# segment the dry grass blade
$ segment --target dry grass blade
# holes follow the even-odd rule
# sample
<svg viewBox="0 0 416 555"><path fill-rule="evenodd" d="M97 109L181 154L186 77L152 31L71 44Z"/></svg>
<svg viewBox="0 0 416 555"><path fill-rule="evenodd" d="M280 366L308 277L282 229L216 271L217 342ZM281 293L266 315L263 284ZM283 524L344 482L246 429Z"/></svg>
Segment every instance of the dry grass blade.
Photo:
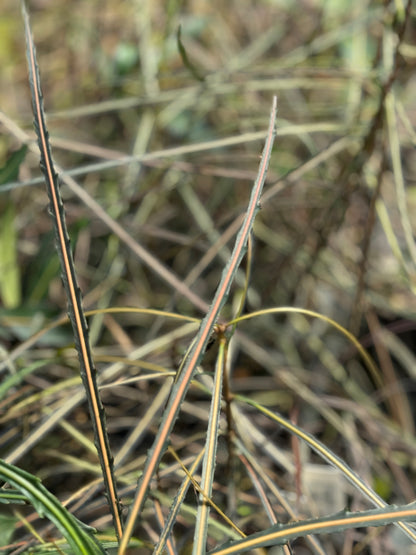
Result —
<svg viewBox="0 0 416 555"><path fill-rule="evenodd" d="M153 555L161 555L167 542L173 526L176 520L183 501L190 485L193 483L192 481L194 473L196 472L204 454L204 448L195 459L189 471L184 466L183 469L185 472L185 477L178 491L174 501L171 506L169 514L165 522L157 544L153 552ZM171 452L176 459L177 455L172 449ZM179 458L177 462L181 462Z"/></svg>
<svg viewBox="0 0 416 555"><path fill-rule="evenodd" d="M225 336L220 336L217 362L215 372L214 385L210 413L208 429L205 446L205 451L201 482L201 489L204 494L200 494L200 503L198 507L194 537L193 553L197 555L202 552L206 551L207 536L208 530L208 521L210 506L205 500L207 497L211 497L212 493L217 450L219 433L219 421L221 408L222 388L222 381L225 368L226 348L226 341Z"/></svg>
<svg viewBox="0 0 416 555"><path fill-rule="evenodd" d="M274 413L252 401L246 398L240 397L239 400L253 406L286 429L291 433L304 441L327 462L341 471L345 478L377 507L382 509L386 509L388 505L372 488L367 485L363 479L359 476L339 457L334 454L323 444L318 440L298 427L276 413ZM414 531L411 526L397 519L394 523L399 526L412 542L416 542L416 536Z"/></svg>
<svg viewBox="0 0 416 555"><path fill-rule="evenodd" d="M245 252L249 235L252 229L255 216L259 208L259 200L262 193L275 136L275 124L277 109L277 100L274 96L267 137L260 164L257 178L252 191L249 203L243 223L237 236L233 251L228 263L225 268L208 313L203 319L198 333L175 382L156 437L147 458L145 466L125 529L125 533L120 544L119 555L123 555L127 548L129 539L132 535L136 520L143 507L151 481L164 452L170 434L196 368L203 354L216 321L227 298L232 281Z"/></svg>
<svg viewBox="0 0 416 555"><path fill-rule="evenodd" d="M333 517L345 507L361 513L374 505L373 489L380 504L404 506L416 499L416 382L414 348L416 341L415 250L416 212L414 56L411 0L378 2L277 2L232 0L221 5L193 0L187 3L139 0L99 3L81 0L74 11L65 0L43 3L26 0L39 66L50 149L59 183L102 405L104 405L124 528L148 457L155 466L124 554L204 553L229 549L265 555L258 542L277 539L275 525ZM24 28L20 2L5 0L1 3L0 176L0 267L0 405L0 447L3 459L40 479L73 517L97 530L101 548L115 555L120 547L107 499L64 291L45 190L29 92L25 46L18 48ZM193 375L190 365L202 319L207 314L244 219L266 137L273 94L280 99L276 141L248 248L233 281L215 324L209 343ZM407 523L374 527L357 519L353 527L334 533L336 523L310 535L292 529L293 553L411 553L416 529ZM68 551L63 533L34 506L6 516L1 543L12 553ZM214 386L224 337L226 342L222 393ZM150 452L169 402L163 431L165 442L158 442L159 455ZM262 411L282 416L299 434ZM196 83L190 64L205 78ZM220 430L213 428L220 409ZM221 407L209 410L221 397Z"/></svg>
<svg viewBox="0 0 416 555"><path fill-rule="evenodd" d="M27 54L30 84L34 117L34 123L41 155L41 167L44 174L50 203L50 212L53 220L56 238L56 243L62 270L62 277L68 301L68 308L80 364L80 370L87 397L94 430L95 442L99 456L106 488L117 536L121 538L122 528L119 504L115 484L113 465L106 428L104 410L99 395L94 366L89 341L88 329L82 306L81 294L77 281L65 219L63 204L49 146L48 134L45 122L42 97L34 44L32 39L28 14L24 2L22 7L27 45Z"/></svg>
<svg viewBox="0 0 416 555"><path fill-rule="evenodd" d="M106 212L94 198L71 177L72 172L66 172L55 163L55 168L59 173L61 179L68 187L92 212L99 219L145 264L157 275L168 284L177 292L187 299L196 307L203 312L207 310L208 306L206 302L192 291L187 284L182 281L170 270L163 265L152 253L147 250L140 244L115 220ZM3 113L0 112L0 123L6 126L18 139L24 143L28 143L31 151L34 147L29 141L29 135L13 122ZM13 183L9 183L3 187L3 191L9 190L10 184L13 188ZM33 184L38 183L38 177L30 183ZM128 160L132 161L131 157Z"/></svg>
<svg viewBox="0 0 416 555"><path fill-rule="evenodd" d="M329 517L293 523L284 526L278 525L258 533L252 535L231 545L227 544L224 546L210 551L210 554L223 555L239 554L254 548L261 547L280 545L293 538L297 538L315 533L327 533L336 532L360 526L364 524L372 526L381 526L396 521L398 517L411 521L415 519L416 511L415 502L409 505L398 507L393 505L380 509L358 512L356 513L345 511Z"/></svg>

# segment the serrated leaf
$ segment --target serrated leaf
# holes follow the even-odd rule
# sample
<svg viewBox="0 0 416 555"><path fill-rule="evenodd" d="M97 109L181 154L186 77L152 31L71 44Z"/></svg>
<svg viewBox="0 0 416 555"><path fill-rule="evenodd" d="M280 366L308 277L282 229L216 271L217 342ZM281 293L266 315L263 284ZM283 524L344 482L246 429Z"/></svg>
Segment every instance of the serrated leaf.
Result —
<svg viewBox="0 0 416 555"><path fill-rule="evenodd" d="M51 154L48 131L46 125L38 64L36 58L36 51L31 32L29 17L24 2L22 2L22 12L23 16L27 49L26 50L35 129L40 152L40 166L45 178L46 189L49 197L49 209L53 222L57 251L60 259L63 282L68 304L68 312L72 326L74 338L80 366L80 372L87 397L90 415L93 426L95 443L101 466L107 496L117 536L121 538L122 532L121 511L116 488L113 465L113 458L111 453L105 419L105 415L98 388L96 373L91 350L88 327L82 304L82 297L77 279L66 222L63 202L60 190L60 185Z"/></svg>

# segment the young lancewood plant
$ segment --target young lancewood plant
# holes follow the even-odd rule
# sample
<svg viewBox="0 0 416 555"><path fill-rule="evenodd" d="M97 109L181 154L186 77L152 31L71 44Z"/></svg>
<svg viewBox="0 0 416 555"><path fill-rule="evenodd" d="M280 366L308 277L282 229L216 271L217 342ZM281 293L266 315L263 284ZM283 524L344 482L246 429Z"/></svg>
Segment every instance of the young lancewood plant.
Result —
<svg viewBox="0 0 416 555"><path fill-rule="evenodd" d="M72 326L80 367L80 371L87 397L94 432L95 442L101 465L105 486L117 536L121 539L122 533L121 513L113 470L113 459L110 449L105 420L105 415L98 389L94 364L90 346L88 328L83 309L81 292L79 288L68 235L58 176L54 168L45 121L42 93L34 43L32 38L28 14L23 1L22 5L27 45L27 56L34 122L41 158L41 168L45 178L45 182L49 199L49 208L55 232L56 246L59 255L63 283L67 297L68 311Z"/></svg>
<svg viewBox="0 0 416 555"><path fill-rule="evenodd" d="M350 528L380 526L393 523L415 544L416 535L410 522L416 519L416 503L396 506L388 504L345 462L322 442L293 422L270 409L267 401L233 392L227 366L231 358L231 338L243 321L282 314L319 320L345 337L362 357L375 383L382 386L378 370L354 335L333 320L315 311L293 307L278 307L260 310L242 315L242 307L249 288L249 270L237 316L227 322L220 321L221 312L244 255L251 261L251 235L256 214L259 208L276 132L277 99L273 98L268 129L258 172L244 216L237 220L233 233L239 228L231 254L227 253L222 274L210 305L198 297L189 287L142 247L79 186L67 175L62 177L87 205L138 257L205 314L177 372L170 390L167 382L157 394L164 409L151 446L139 467L140 474L127 519L123 523L104 411L99 392L86 319L70 245L59 181L52 157L46 125L38 66L27 8L22 1L30 85L35 129L39 145L41 166L46 186L70 320L78 356L80 373L88 403L95 443L115 533L110 538L119 555L125 555L135 542L134 535L138 523L147 524L147 507L152 503L160 534L153 535L151 548L154 554L175 553L173 530L190 485L196 490L197 502L191 509L194 517L192 547L192 555L204 555L209 547L212 553L227 555L247 552L263 553L266 547L282 544L285 555L292 553L289 542L304 536L315 553L324 553L314 535L343 531ZM287 524L280 524L281 516L272 504L279 498L276 485L247 446L242 428L248 424L247 410L286 432L295 440L302 443L327 465L334 467L349 484L375 508L371 510L348 511L302 521L289 502L283 502ZM76 554L104 553L105 544L93 536L92 530L83 526L40 482L38 478L12 465L0 460L0 477L13 488L1 490L0 502L31 503L40 516L46 516L58 529L67 543L56 547L57 553L69 548ZM218 440L221 435L221 411L224 406L229 469L237 458L250 477L250 486L256 493L258 502L270 522L248 537L233 520L237 511L228 511L216 505L213 499ZM206 390L210 399L208 423L203 446L194 450L195 456L188 469L170 444L173 429L196 371L214 331L218 340L218 351L212 382L199 382L198 386ZM150 495L155 479L159 478L162 458L168 449L185 475L174 499L167 495L164 501L172 506L166 519L161 508L163 493L159 490ZM348 375L343 375L341 382L345 391L361 403L375 420L383 418L379 408ZM393 66L390 79L385 84L376 117L361 150L371 151L385 102L389 95L395 72ZM309 164L316 164L346 147L343 138L287 177L287 183L294 182ZM307 404L315 399L307 388L297 390L296 375L282 372L281 382L296 391L296 395ZM184 65L197 80L203 83L205 79L189 58L182 42L180 27L177 34L177 45ZM262 350L247 338L257 363L268 369L275 364L274 355ZM338 433L346 423L323 403L321 409ZM253 443L274 444L259 425L255 430ZM301 462L294 457L284 459L294 475ZM224 521L226 529L217 539L211 534L211 524L220 527ZM38 360L25 370L25 375L45 365L49 361ZM122 445L115 462L122 465L129 449ZM0 387L0 397L7 392L16 376L12 376ZM159 406L155 403L145 416L152 420ZM167 317L168 313L148 309L148 314ZM268 190L262 200L273 197L276 191ZM132 162L127 156L118 163ZM115 307L105 311L114 312L122 309ZM195 478L200 465L201 479ZM217 519L209 519L215 510ZM359 151L354 162L361 160ZM410 15L410 1L406 13ZM230 470L230 481L235 481ZM82 392L75 400L83 398Z"/></svg>

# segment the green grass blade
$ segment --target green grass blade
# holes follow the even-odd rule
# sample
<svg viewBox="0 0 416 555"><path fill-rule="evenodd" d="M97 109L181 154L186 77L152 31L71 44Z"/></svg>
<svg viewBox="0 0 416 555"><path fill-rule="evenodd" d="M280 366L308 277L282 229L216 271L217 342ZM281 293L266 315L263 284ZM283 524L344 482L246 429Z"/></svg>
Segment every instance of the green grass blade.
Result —
<svg viewBox="0 0 416 555"><path fill-rule="evenodd" d="M47 517L59 530L68 542L74 553L81 555L95 555L104 554L105 552L89 531L92 528L88 528L69 513L51 493L43 486L38 478L25 471L15 466L6 463L0 459L0 479L6 481L29 501L41 517Z"/></svg>
<svg viewBox="0 0 416 555"><path fill-rule="evenodd" d="M163 455L171 431L198 364L204 352L214 326L228 295L229 290L235 274L244 255L249 235L252 229L255 216L259 208L259 201L265 180L275 135L275 123L277 108L277 100L274 96L267 137L261 160L257 178L254 185L245 217L237 238L229 261L223 271L222 277L209 310L202 322L193 344L174 385L157 434L146 461L142 476L139 482L137 492L126 525L124 535L120 544L119 555L124 555L134 528L135 522L143 507L152 478Z"/></svg>
<svg viewBox="0 0 416 555"><path fill-rule="evenodd" d="M181 37L181 26L179 25L177 32L177 42L178 50L181 56L182 60L184 64L188 69L194 78L202 83L204 81L204 77L200 73L191 61L190 61L185 48L182 42Z"/></svg>
<svg viewBox="0 0 416 555"><path fill-rule="evenodd" d="M15 206L9 195L1 206L3 214L0 224L0 294L3 304L7 308L14 308L20 305L21 299L21 280L19 263L17 253L17 229L15 223ZM0 166L0 191L2 190L2 186L11 180L18 179L20 165L24 161L28 147L24 144L20 149L12 153L2 168Z"/></svg>
<svg viewBox="0 0 416 555"><path fill-rule="evenodd" d="M17 372L8 376L9 377L4 378L0 384L0 400L4 398L12 387L14 387L23 381L25 377L40 368L50 363L50 360L41 360L33 363L21 369Z"/></svg>
<svg viewBox="0 0 416 555"><path fill-rule="evenodd" d="M0 191L3 185L18 178L19 170L21 164L24 160L27 152L27 146L23 145L20 149L12 153L9 159L4 166L0 168Z"/></svg>
<svg viewBox="0 0 416 555"><path fill-rule="evenodd" d="M0 224L0 296L4 307L10 309L15 308L21 304L21 279L17 251L17 230L15 224L16 218L15 205L10 201L6 199L6 205L2 211L2 216Z"/></svg>
<svg viewBox="0 0 416 555"><path fill-rule="evenodd" d="M38 141L41 157L41 168L44 174L50 205L50 212L53 220L56 239L56 243L62 270L62 277L68 301L68 309L79 359L81 375L86 392L89 408L94 430L95 442L99 457L106 489L116 531L118 537L122 536L122 527L120 509L116 489L113 468L113 464L105 422L105 416L99 393L89 340L88 329L83 310L80 290L78 286L66 224L63 204L58 181L51 155L44 114L42 94L34 44L32 38L28 14L23 1L22 7L25 29L29 78L34 116L34 125Z"/></svg>

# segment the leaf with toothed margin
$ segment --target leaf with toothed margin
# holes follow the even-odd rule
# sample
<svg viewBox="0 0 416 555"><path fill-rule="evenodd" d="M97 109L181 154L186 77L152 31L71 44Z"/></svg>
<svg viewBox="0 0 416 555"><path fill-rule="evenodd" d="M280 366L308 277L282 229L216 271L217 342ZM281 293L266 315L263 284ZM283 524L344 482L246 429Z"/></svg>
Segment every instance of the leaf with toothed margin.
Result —
<svg viewBox="0 0 416 555"><path fill-rule="evenodd" d="M80 367L80 372L85 390L94 431L94 440L100 461L107 496L117 536L121 539L122 533L121 511L116 489L112 458L105 421L105 413L100 399L95 369L90 346L88 328L83 309L81 294L78 284L70 245L60 187L51 154L48 132L46 127L39 73L35 48L31 33L29 18L24 2L22 2L22 9L27 47L27 57L29 73L29 79L34 117L34 124L39 146L41 159L40 164L45 180L49 201L49 210L53 221L57 248L61 264L62 278L68 302L68 311L72 326Z"/></svg>

